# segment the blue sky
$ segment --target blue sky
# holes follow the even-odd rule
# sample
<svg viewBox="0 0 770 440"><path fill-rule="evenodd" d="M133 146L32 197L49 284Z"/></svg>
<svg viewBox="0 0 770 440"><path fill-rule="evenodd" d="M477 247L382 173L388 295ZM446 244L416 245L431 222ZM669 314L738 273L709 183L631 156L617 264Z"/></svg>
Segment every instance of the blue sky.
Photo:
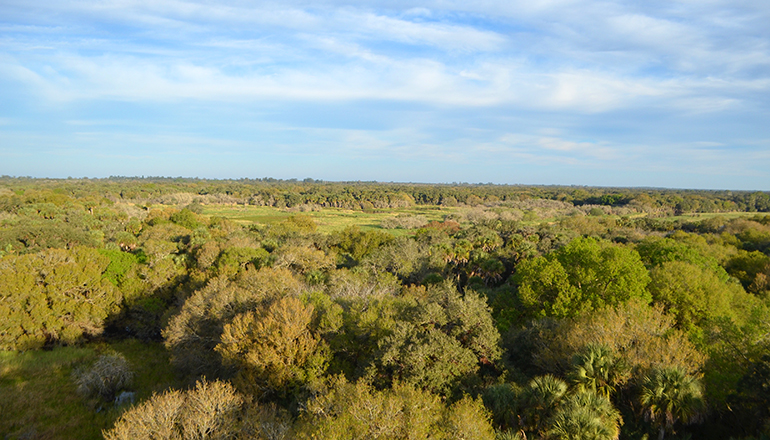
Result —
<svg viewBox="0 0 770 440"><path fill-rule="evenodd" d="M428 182L475 182L770 190L770 4L767 0L591 1L582 0L434 1L283 1L279 2L151 0L3 0L0 4L0 174L37 177L176 176L218 178L263 177Z"/></svg>

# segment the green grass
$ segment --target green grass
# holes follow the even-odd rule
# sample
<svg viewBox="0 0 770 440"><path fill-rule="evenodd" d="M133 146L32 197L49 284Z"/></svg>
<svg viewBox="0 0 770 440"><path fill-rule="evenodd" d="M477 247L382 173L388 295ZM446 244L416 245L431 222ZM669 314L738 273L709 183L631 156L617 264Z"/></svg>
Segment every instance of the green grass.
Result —
<svg viewBox="0 0 770 440"><path fill-rule="evenodd" d="M372 211L351 210L336 208L323 208L319 211L303 212L282 208L251 206L235 206L209 205L204 207L203 214L208 217L219 216L241 224L262 224L267 225L279 223L294 215L300 214L310 216L318 226L318 232L327 233L340 230L350 226L357 226L363 230L379 229L397 236L408 235L414 231L399 229L385 229L381 227L381 222L388 217L394 217L398 215L421 215L429 221L442 221L448 216L459 214L470 209L466 207L451 207L428 205L422 205L405 208L379 209ZM734 212L726 213L694 213L658 218L667 221L683 220L688 221L698 221L716 217L728 220L755 216L758 213ZM521 224L527 226L535 226L545 223L553 223L565 218L564 216L550 217L534 211L534 218L521 220ZM632 218L646 217L644 212L628 216ZM511 208L500 207L490 209L494 211L505 211ZM616 214L610 217L620 218Z"/></svg>
<svg viewBox="0 0 770 440"><path fill-rule="evenodd" d="M732 220L738 218L749 218L757 215L759 213L745 212L728 212L724 213L691 213L668 217L663 217L662 219L674 221L677 220L694 221L698 221L713 218L721 218L727 220Z"/></svg>
<svg viewBox="0 0 770 440"><path fill-rule="evenodd" d="M101 439L101 430L110 428L121 411L107 402L90 401L78 394L72 376L73 369L87 368L103 353L113 350L123 354L136 374L133 388L137 393L137 400L142 400L171 386L178 386L168 362L168 354L161 344L127 340L115 342L91 344L84 347L59 347L51 350L19 352L0 352L0 439Z"/></svg>
<svg viewBox="0 0 770 440"><path fill-rule="evenodd" d="M306 212L302 213L281 208L249 206L206 206L203 214L210 217L219 216L243 224L275 224L285 220L291 216L299 214L306 215L312 218L318 226L318 232L327 233L340 230L350 226L357 226L364 230L381 229L380 225L383 219L401 214L412 215L422 215L429 221L443 221L446 216L455 212L459 208L432 206L427 206L369 211L358 211L335 208L325 208L319 211ZM408 232L403 230L392 229L386 230L399 236Z"/></svg>

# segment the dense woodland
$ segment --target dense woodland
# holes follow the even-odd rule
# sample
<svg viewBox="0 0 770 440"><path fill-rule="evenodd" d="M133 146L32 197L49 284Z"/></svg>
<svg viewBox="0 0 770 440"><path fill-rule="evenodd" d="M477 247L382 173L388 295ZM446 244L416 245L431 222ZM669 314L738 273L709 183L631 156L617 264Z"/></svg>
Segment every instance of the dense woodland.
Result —
<svg viewBox="0 0 770 440"><path fill-rule="evenodd" d="M757 192L459 184L443 185L348 182L134 178L44 180L2 177L0 185L0 362L0 412L10 415L32 385L12 375L14 358L89 349L97 354L74 360L47 375L67 374L62 386L75 396L58 410L100 416L105 439L652 439L760 439L770 437L770 213L770 193ZM331 208L383 214L379 227L347 227L321 233L312 214ZM65 428L45 426L38 419L0 416L0 433L7 438L65 438ZM271 223L239 222L206 213L218 206L268 206L289 214ZM443 218L429 221L407 209L424 206L438 208ZM150 347L139 363L113 347ZM162 377L142 374L143 363L170 373Z"/></svg>

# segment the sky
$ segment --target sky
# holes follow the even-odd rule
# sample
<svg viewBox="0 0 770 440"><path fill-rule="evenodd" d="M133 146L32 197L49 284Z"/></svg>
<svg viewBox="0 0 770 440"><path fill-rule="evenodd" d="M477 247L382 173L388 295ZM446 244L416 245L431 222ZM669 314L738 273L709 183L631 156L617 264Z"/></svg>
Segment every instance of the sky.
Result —
<svg viewBox="0 0 770 440"><path fill-rule="evenodd" d="M41 0L0 0L0 175L43 177L176 176L210 178L311 178L331 181L532 184L770 190L770 3L766 0L656 0L640 1L538 0L333 1Z"/></svg>

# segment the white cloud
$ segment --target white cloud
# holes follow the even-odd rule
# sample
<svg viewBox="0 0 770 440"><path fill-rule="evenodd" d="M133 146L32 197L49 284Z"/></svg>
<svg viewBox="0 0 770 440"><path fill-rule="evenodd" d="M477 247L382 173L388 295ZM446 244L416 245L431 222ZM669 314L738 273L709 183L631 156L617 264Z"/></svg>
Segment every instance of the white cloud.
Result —
<svg viewBox="0 0 770 440"><path fill-rule="evenodd" d="M735 149L748 148L752 135L766 140L766 128L737 122L720 131L722 119L762 121L770 98L770 10L765 3L716 1L632 2L613 0L492 1L464 2L453 0L399 1L227 1L141 0L44 2L40 0L6 0L0 8L5 22L0 29L0 79L6 96L24 96L24 106L76 109L91 105L108 107L116 101L136 103L140 106L188 106L247 109L267 103L279 114L291 106L358 105L359 119L374 118L378 107L419 106L419 121L401 116L402 131L357 130L327 133L302 131L304 137L324 136L343 151L396 151L405 158L409 154L467 160L469 150L489 158L496 154L545 166L550 160L587 166L613 158L629 163L630 158L673 163L685 160L678 152L702 154L704 162L746 164L745 155L695 150L695 142L718 142L727 145L744 127L751 133ZM513 130L500 121L532 126L517 140L502 135ZM62 119L71 127L90 124L86 116L68 114ZM639 128L648 122L664 133L655 138ZM711 137L692 139L700 128L711 129ZM296 118L293 128L313 124ZM757 162L767 164L767 157L755 152ZM646 137L635 144L627 140L636 136ZM615 135L584 135L604 131ZM452 134L441 137L439 127ZM128 118L144 121L140 114Z"/></svg>

